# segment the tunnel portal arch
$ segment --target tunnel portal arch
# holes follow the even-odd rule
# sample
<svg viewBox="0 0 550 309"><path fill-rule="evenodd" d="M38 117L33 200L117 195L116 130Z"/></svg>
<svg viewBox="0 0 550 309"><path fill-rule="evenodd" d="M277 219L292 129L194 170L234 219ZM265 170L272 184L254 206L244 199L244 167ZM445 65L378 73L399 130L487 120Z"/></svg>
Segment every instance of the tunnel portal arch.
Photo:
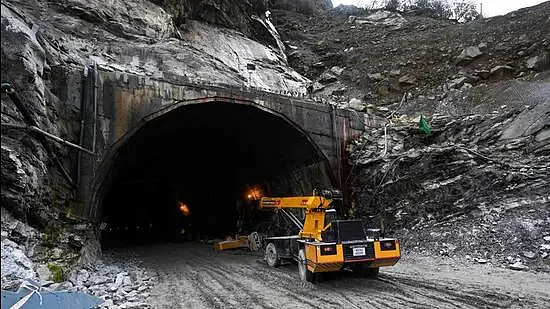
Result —
<svg viewBox="0 0 550 309"><path fill-rule="evenodd" d="M167 155L167 160L177 160L178 155L168 154L171 148L160 145L164 142L170 142L170 137L164 137L163 134L173 134L172 139L182 135L211 152L216 149L203 142L205 138L217 139L213 135L218 130L225 134L227 139L235 138L238 145L229 151L241 151L243 155L257 155L260 162L253 162L256 171L246 171L252 183L265 172L265 182L271 191L281 194L290 194L289 189L302 191L317 186L329 186L335 184L335 178L328 159L321 149L306 131L284 114L250 100L219 97L210 97L178 102L142 118L134 127L115 142L105 154L99 166L92 189L89 219L98 224L110 207L126 207L127 211L131 212L130 208L121 205L113 206L114 201L119 201L124 204L124 197L112 198L107 206L109 197L126 192L136 194L143 188L135 185L131 190L122 189L122 182L147 181L136 177L141 174L132 170L140 169L147 162L147 158L140 158L148 148L157 147ZM198 169L185 176L198 177L202 172ZM191 164L184 166L177 166L183 171L195 168ZM168 171L168 165L163 165L157 162L159 170ZM231 141L224 141L218 138L223 147L230 146ZM160 143L148 147L146 144L160 139ZM197 138L184 131L196 130ZM140 175L147 177L152 174L152 169ZM186 153L190 160L202 159ZM235 169L227 168L223 173L231 174ZM244 161L234 157L237 166ZM173 151L179 151L191 148L174 148ZM273 186L286 187L275 191ZM214 157L205 155L204 161ZM223 189L223 193L230 194L230 190ZM247 179L242 179L240 185L244 185ZM152 176L148 185L153 186ZM252 143L242 139L253 139ZM127 165L131 160L135 165ZM199 153L201 149L192 151ZM227 160L228 165L233 161ZM228 133L233 130L234 134Z"/></svg>

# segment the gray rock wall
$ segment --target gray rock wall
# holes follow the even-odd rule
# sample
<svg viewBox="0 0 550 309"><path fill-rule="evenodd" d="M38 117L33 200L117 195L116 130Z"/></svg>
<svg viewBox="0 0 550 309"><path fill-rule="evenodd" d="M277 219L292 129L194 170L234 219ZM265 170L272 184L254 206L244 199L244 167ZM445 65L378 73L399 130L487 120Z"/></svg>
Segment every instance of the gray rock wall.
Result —
<svg viewBox="0 0 550 309"><path fill-rule="evenodd" d="M431 137L418 130L418 118L403 117L388 126L387 153L383 157L385 145L384 130L380 128L372 131L353 147L353 160L359 173L356 178L357 209L362 216L382 214L392 228L409 227L426 218L442 218L471 211L480 207L500 207L505 204L539 200L549 204L550 190L548 183L550 167L548 131L550 127L550 101L546 99L529 107L506 109L497 113L456 116L436 115L429 119L433 132Z"/></svg>
<svg viewBox="0 0 550 309"><path fill-rule="evenodd" d="M72 139L75 133L69 118L73 117L71 110L52 93L50 80L51 64L47 59L47 53L40 42L36 26L16 8L2 4L2 81L11 83L16 89L32 119L44 130L62 137ZM2 127L2 205L19 216L24 217L41 227L45 227L49 221L57 217L52 209L66 207L73 193L69 185L64 180L53 165L52 158L41 143L31 133L19 130L9 129ZM2 94L2 123L25 124L21 113L7 96ZM62 158L68 154L68 150L52 143L52 148L55 154ZM69 165L69 160L63 160L62 163Z"/></svg>
<svg viewBox="0 0 550 309"><path fill-rule="evenodd" d="M419 113L392 118L392 123L381 117L381 124L387 123L387 145L384 136L384 130L380 125L363 137L362 141L353 145L354 179L353 187L354 203L353 214L364 219L371 226L383 228L387 233L399 236L404 250L435 255L448 255L471 262L481 259L497 264L508 264L518 260L532 267L548 270L544 260L548 255L539 250L542 238L548 231L550 212L550 100L544 95L550 88L550 83L503 83L499 85L500 93L494 93L487 87L472 90L474 94L491 93L499 108L492 107L490 100L478 101L464 93L460 96L469 98L468 105L476 107L456 114L456 101L440 106L440 110L449 105L448 115L436 114L427 117L433 133L429 137L419 129ZM511 88L517 94L527 93L520 102L508 93ZM525 258L523 251L533 253L530 258Z"/></svg>
<svg viewBox="0 0 550 309"><path fill-rule="evenodd" d="M308 15L313 15L327 10L333 7L331 0L269 0L268 3L270 9L274 9L290 11L296 12Z"/></svg>
<svg viewBox="0 0 550 309"><path fill-rule="evenodd" d="M277 46L267 47L256 42L236 31L188 20L184 30L175 28L172 9L182 3L182 9L192 13L189 18L215 24L221 14L235 22L223 26L240 30L250 26L250 12L262 17L266 5L259 1L243 1L232 7L228 3L172 1L161 2L161 7L147 1L136 0L128 2L112 1L108 2L71 0L63 2L34 0L28 1L13 0L2 3L2 80L13 84L28 110L41 129L75 143L79 142L80 128L80 109L82 93L82 73L85 66L95 62L102 70L120 72L170 81L207 82L238 86L245 84L258 88L290 93L304 91L307 80L286 66L283 55ZM2 197L3 205L21 217L28 215L31 221L43 228L57 216L53 206L63 213L76 198L73 189L56 168L52 157L34 135L17 130L3 128L2 143ZM72 178L76 180L77 152L52 142L52 149ZM2 95L2 122L23 124L22 117L8 97ZM91 148L90 124L88 119L83 147ZM108 123L99 122L98 131L108 130ZM246 70L249 63L254 63L257 69L253 71ZM98 134L99 149L106 144ZM91 159L84 154L84 161ZM84 112L89 115L90 106Z"/></svg>

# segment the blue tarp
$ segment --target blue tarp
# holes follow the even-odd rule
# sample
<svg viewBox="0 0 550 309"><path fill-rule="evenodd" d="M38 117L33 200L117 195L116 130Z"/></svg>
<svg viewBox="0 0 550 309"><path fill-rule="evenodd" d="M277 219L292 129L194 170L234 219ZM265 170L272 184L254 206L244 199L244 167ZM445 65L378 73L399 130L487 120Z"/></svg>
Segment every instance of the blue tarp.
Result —
<svg viewBox="0 0 550 309"><path fill-rule="evenodd" d="M41 289L39 284L29 279L25 279L17 292L7 291L1 290L1 309L9 309L13 308L28 309L33 309L37 308L42 309L92 309L104 301L101 298L88 294L80 292L62 291L50 291ZM21 300L20 306L15 305Z"/></svg>

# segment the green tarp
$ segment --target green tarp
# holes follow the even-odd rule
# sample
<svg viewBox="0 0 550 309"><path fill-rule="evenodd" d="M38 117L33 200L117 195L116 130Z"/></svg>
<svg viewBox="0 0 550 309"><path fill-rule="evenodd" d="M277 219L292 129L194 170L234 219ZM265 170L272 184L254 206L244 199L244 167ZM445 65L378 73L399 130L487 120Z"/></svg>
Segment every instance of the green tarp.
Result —
<svg viewBox="0 0 550 309"><path fill-rule="evenodd" d="M433 135L430 127L426 119L423 115L421 115L419 123L419 126L420 130L427 134L429 136Z"/></svg>

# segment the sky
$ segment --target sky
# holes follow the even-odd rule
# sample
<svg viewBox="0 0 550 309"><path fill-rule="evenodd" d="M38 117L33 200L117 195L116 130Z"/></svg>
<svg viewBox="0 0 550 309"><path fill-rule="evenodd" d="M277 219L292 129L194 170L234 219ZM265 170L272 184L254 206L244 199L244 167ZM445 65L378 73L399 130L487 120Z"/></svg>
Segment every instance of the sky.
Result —
<svg viewBox="0 0 550 309"><path fill-rule="evenodd" d="M472 0L479 5L481 2L483 5L483 13L485 17L490 17L498 15L503 15L521 8L527 7L539 4L547 0ZM366 3L372 2L368 0L332 0L334 8L340 4L349 4L359 6Z"/></svg>

